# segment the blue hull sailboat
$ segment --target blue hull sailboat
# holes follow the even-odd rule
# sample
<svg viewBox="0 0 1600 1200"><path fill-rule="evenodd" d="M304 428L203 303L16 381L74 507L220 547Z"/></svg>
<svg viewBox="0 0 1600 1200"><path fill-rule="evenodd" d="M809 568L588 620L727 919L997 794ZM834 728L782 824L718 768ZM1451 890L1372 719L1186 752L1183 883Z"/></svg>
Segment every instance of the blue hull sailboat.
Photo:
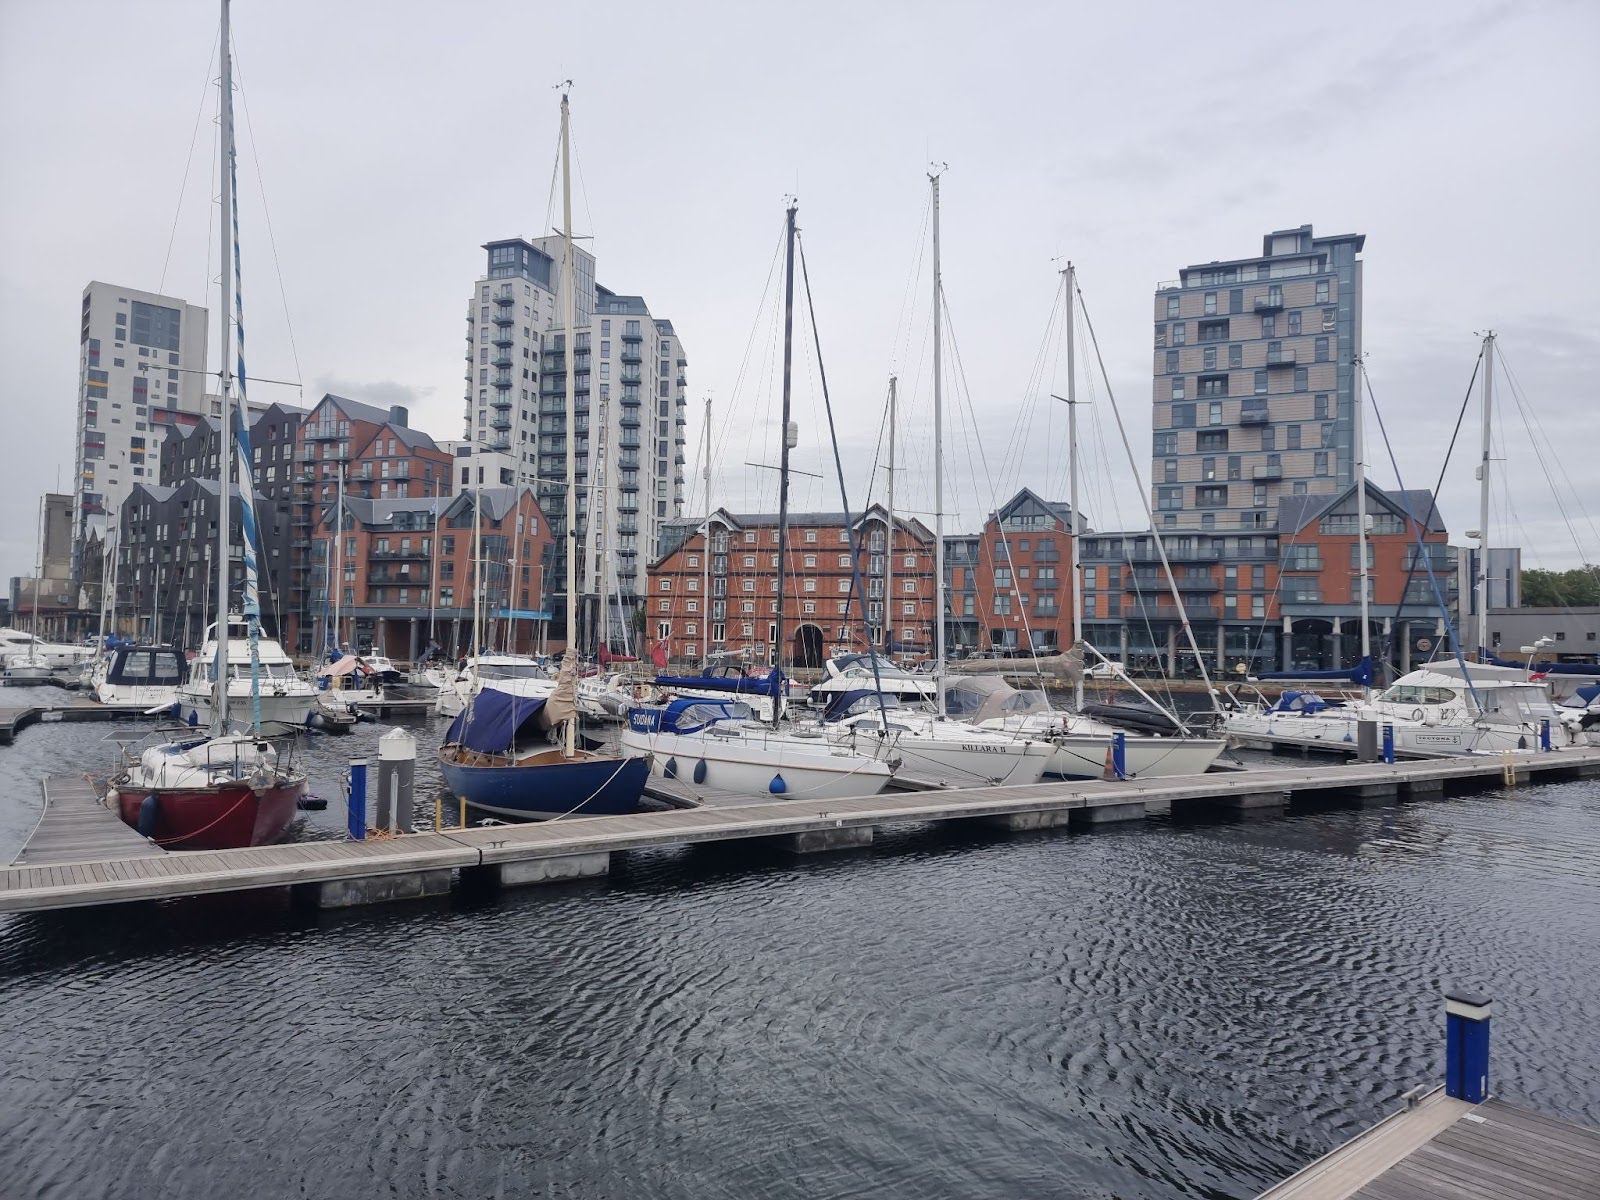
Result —
<svg viewBox="0 0 1600 1200"><path fill-rule="evenodd" d="M621 756L584 749L578 743L576 541L569 542L566 558L566 611L567 643L555 689L550 695L533 696L479 686L478 657L474 657L465 706L452 723L438 754L443 779L456 797L480 810L516 819L553 819L570 815L605 815L635 812L650 772L649 756ZM564 223L561 281L566 339L566 429L575 428L576 319L571 226L569 112L565 91L561 99L561 151ZM481 509L475 519L477 577L473 645L484 646L479 623L484 602ZM575 438L568 438L566 455L565 530L576 529ZM481 506L481 482L476 501Z"/></svg>
<svg viewBox="0 0 1600 1200"><path fill-rule="evenodd" d="M612 815L635 812L649 776L649 758L602 756L579 749L569 755L562 747L549 744L548 735L553 726L546 711L546 697L522 697L486 688L452 722L440 752L441 773L451 793L479 810L509 819L536 820L567 816Z"/></svg>

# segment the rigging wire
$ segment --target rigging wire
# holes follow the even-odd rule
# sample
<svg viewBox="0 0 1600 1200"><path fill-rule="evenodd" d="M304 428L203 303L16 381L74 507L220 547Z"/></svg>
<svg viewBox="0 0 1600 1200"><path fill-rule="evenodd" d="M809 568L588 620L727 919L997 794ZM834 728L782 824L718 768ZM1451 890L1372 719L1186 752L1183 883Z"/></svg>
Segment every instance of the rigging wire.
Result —
<svg viewBox="0 0 1600 1200"><path fill-rule="evenodd" d="M157 293L164 294L165 282L169 268L186 190L199 128L205 112L207 95L212 85L211 65L214 60L220 35L220 27L218 33L213 39L208 55L203 83L182 177L172 225L163 261Z"/></svg>

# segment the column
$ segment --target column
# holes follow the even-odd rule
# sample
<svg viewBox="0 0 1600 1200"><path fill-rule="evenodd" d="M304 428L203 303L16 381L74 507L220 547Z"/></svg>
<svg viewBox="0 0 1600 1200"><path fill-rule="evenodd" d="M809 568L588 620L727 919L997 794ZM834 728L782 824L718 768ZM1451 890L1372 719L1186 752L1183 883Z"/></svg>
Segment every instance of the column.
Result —
<svg viewBox="0 0 1600 1200"><path fill-rule="evenodd" d="M1342 643L1342 619L1336 616L1331 619L1332 630L1331 635L1331 669L1337 670L1342 669L1343 664Z"/></svg>
<svg viewBox="0 0 1600 1200"><path fill-rule="evenodd" d="M1285 614L1282 618L1282 631L1280 647L1280 670L1287 673L1292 669L1293 618Z"/></svg>

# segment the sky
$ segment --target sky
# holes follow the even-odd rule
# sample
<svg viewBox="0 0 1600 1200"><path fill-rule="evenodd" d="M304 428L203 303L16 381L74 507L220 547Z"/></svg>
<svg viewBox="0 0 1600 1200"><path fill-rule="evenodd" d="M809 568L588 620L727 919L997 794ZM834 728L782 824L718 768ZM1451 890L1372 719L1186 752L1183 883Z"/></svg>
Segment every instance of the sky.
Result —
<svg viewBox="0 0 1600 1200"><path fill-rule="evenodd" d="M251 370L300 387L255 386L253 396L310 404L325 392L410 407L413 424L441 438L461 436L465 307L488 240L550 231L560 81L572 79L575 230L598 257L598 281L673 320L689 357L691 512L705 505L699 470L703 400L712 398L713 502L735 510L774 508L778 446L779 249L786 196L796 197L817 328L798 323L794 369L795 507L839 507L818 366L825 365L851 507L884 495L882 432L888 375L899 375L897 506L932 523L933 475L928 170L940 163L942 267L946 310L946 529L970 529L1020 485L1064 497L1066 457L1058 270L1072 259L1106 366L1101 379L1080 356L1084 513L1100 529L1141 525L1140 491L1120 446L1111 395L1148 484L1154 288L1187 264L1258 254L1264 232L1311 223L1318 234L1365 233L1364 341L1373 393L1404 485L1434 486L1486 331L1494 328L1509 375L1500 377L1492 541L1523 546L1525 567L1599 561L1600 239L1600 3L1568 2L1093 4L528 5L410 0L236 0L242 257ZM39 492L71 486L80 292L94 278L215 305L214 150L216 4L203 0L0 0L0 357L7 365L0 457L0 578L31 571ZM1478 524L1476 403L1440 489L1453 541ZM1393 487L1397 474L1369 417L1373 479Z"/></svg>

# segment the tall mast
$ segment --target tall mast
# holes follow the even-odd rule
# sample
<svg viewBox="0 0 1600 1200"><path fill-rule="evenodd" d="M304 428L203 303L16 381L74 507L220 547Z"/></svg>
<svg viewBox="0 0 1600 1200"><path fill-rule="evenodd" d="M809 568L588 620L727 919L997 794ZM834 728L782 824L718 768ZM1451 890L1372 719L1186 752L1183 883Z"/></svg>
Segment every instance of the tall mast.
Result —
<svg viewBox="0 0 1600 1200"><path fill-rule="evenodd" d="M219 119L221 152L217 155L220 180L220 207L218 223L221 243L219 298L221 334L219 375L221 391L218 461L217 581L218 613L214 667L214 718L211 731L213 737L227 734L228 725L230 549L229 527L232 450L231 441L231 404L229 275L233 262L233 205L232 186L233 124L231 104L230 0L221 0L219 96Z"/></svg>
<svg viewBox="0 0 1600 1200"><path fill-rule="evenodd" d="M777 606L773 652L773 666L778 670L780 679L784 638L784 581L787 563L788 502L791 441L790 432L794 273L794 260L797 202L791 201L786 213L784 348L782 387L779 519L778 527ZM772 722L775 728L781 717L783 689L772 697Z"/></svg>
<svg viewBox="0 0 1600 1200"><path fill-rule="evenodd" d="M37 646L40 638L39 623L39 592L42 584L44 549L45 517L46 505L45 497L41 494L38 525L38 555L36 559L36 572L33 582L33 598L31 628L32 640L30 644L30 663L37 663Z"/></svg>
<svg viewBox="0 0 1600 1200"><path fill-rule="evenodd" d="M893 656L892 607L894 602L895 512L895 505L897 376L891 374L889 381L888 420L888 483L887 488L888 534L885 592L883 613L884 623L884 651L888 656Z"/></svg>
<svg viewBox="0 0 1600 1200"><path fill-rule="evenodd" d="M1481 459L1478 473L1480 484L1479 562L1476 582L1477 594L1477 626L1478 662L1486 662L1489 654L1488 612L1489 606L1489 539L1492 427L1492 387L1495 335L1491 329L1483 340L1482 430Z"/></svg>
<svg viewBox="0 0 1600 1200"><path fill-rule="evenodd" d="M1353 449L1358 531L1358 570L1357 579L1359 594L1360 642L1362 665L1369 667L1371 653L1368 548L1365 453L1360 379L1358 377L1353 404Z"/></svg>
<svg viewBox="0 0 1600 1200"><path fill-rule="evenodd" d="M335 558L336 568L333 601L334 629L333 633L334 649L342 655L344 645L342 637L343 522L344 486L345 478L342 461L338 469L336 492L335 526Z"/></svg>
<svg viewBox="0 0 1600 1200"><path fill-rule="evenodd" d="M936 602L934 633L934 668L938 715L944 717L946 709L945 686L945 614L947 597L944 564L943 462L942 457L942 352L941 319L942 283L940 257L940 234L939 171L931 171L929 175L931 190L932 255L933 383L935 482L935 571Z"/></svg>
<svg viewBox="0 0 1600 1200"><path fill-rule="evenodd" d="M704 668L711 660L712 600L710 592L710 563L712 548L711 516L713 512L711 494L712 402L709 396L705 399L704 444L702 470L705 489L705 508L706 514L704 540L702 552L702 603L704 607L702 624L704 633L702 663Z"/></svg>
<svg viewBox="0 0 1600 1200"><path fill-rule="evenodd" d="M439 483L436 479L433 483L432 523L430 548L431 552L429 598L429 643L434 644L436 637L437 591L439 580L439 565L438 560L440 536L439 527L438 494Z"/></svg>
<svg viewBox="0 0 1600 1200"><path fill-rule="evenodd" d="M575 359L577 347L571 201L569 112L568 93L564 89L561 100L561 143L563 210L563 249L564 327L566 331L565 384L566 475L565 510L567 548L566 563L566 619L568 636L563 668L564 675L576 661L572 656L577 653L576 628L576 555L577 551L575 477L576 470L575 401ZM565 722L565 752L568 757L574 756L576 721L574 717Z"/></svg>
<svg viewBox="0 0 1600 1200"><path fill-rule="evenodd" d="M1066 292L1065 310L1066 324L1068 429L1069 451L1069 502L1071 527L1069 531L1069 569L1071 577L1072 626L1073 649L1082 652L1083 640L1083 606L1080 539L1079 468L1075 384L1075 266L1069 261L1064 272ZM1083 675L1079 669L1074 680L1074 710L1081 713L1084 702Z"/></svg>

